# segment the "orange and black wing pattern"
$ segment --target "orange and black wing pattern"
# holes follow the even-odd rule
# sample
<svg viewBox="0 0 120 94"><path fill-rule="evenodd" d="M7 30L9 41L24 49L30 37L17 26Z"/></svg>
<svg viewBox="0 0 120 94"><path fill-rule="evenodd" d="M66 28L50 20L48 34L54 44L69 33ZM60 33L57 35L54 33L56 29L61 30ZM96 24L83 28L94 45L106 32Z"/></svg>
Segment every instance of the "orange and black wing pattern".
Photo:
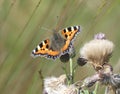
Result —
<svg viewBox="0 0 120 94"><path fill-rule="evenodd" d="M61 48L60 50L54 50L50 47L51 41L48 39L47 39L43 41L32 51L32 55L33 57L42 56L48 58L57 59L55 58L61 57L59 56L66 54L64 53L69 53L70 48L74 47L73 46L73 41L78 33L80 32L80 26L73 26L66 28L60 31L60 32L62 36L65 40L65 44Z"/></svg>
<svg viewBox="0 0 120 94"><path fill-rule="evenodd" d="M81 31L80 26L73 26L66 28L61 31L63 37L67 40L71 41L72 42L78 33Z"/></svg>
<svg viewBox="0 0 120 94"><path fill-rule="evenodd" d="M61 31L62 36L64 37L66 41L64 46L62 48L62 52L66 52L67 48L69 50L70 47L71 49L73 42L73 41L77 35L80 31L80 26L72 26L67 28L66 28Z"/></svg>
<svg viewBox="0 0 120 94"><path fill-rule="evenodd" d="M50 47L50 41L51 40L47 39L43 41L32 51L32 55L33 57L42 56L48 58L56 59L60 54L60 51L53 51Z"/></svg>

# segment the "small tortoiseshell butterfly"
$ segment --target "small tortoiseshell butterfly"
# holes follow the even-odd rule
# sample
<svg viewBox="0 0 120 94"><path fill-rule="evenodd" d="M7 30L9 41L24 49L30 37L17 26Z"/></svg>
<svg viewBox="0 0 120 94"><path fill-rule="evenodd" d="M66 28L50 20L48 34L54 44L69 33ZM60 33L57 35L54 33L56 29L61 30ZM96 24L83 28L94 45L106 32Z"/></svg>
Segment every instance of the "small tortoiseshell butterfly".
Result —
<svg viewBox="0 0 120 94"><path fill-rule="evenodd" d="M73 26L66 28L62 30L59 31L61 32L54 32L54 33L51 39L47 39L42 41L32 52L32 56L34 57L41 56L48 58L57 59L55 58L61 57L59 56L66 54L64 53L69 53L70 49L71 47L72 49L73 40L74 40L76 35L80 32L80 26Z"/></svg>

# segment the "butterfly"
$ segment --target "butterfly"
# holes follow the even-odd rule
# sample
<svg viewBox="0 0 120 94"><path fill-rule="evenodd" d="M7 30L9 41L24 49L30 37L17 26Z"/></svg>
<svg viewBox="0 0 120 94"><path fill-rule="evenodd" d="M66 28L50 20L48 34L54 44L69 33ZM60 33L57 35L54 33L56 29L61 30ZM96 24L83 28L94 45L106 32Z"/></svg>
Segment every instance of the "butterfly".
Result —
<svg viewBox="0 0 120 94"><path fill-rule="evenodd" d="M70 26L72 27L65 28L61 30L58 32L54 32L52 37L50 38L52 39L46 39L41 42L40 43L32 52L32 56L35 57L41 56L44 57L48 58L55 59L65 54L70 52L70 50L73 46L73 42L75 38L77 35L81 30L80 26Z"/></svg>

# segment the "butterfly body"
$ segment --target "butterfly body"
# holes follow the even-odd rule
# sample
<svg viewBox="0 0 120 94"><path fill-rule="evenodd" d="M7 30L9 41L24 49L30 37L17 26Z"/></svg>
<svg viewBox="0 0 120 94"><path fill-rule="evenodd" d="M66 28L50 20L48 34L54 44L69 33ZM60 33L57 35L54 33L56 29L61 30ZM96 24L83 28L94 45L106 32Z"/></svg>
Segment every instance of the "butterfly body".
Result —
<svg viewBox="0 0 120 94"><path fill-rule="evenodd" d="M66 54L64 53L69 53L69 51L72 47L73 45L73 41L78 33L80 32L80 26L73 26L66 28L62 30L59 31L61 32L54 32L52 37L50 38L52 39L47 39L41 42L32 52L32 56L36 57L38 56L42 56L48 58L55 59L61 56L62 55Z"/></svg>
<svg viewBox="0 0 120 94"><path fill-rule="evenodd" d="M59 50L60 52L61 48L65 45L65 40L58 32L54 32L52 37L51 38L51 48L54 50Z"/></svg>

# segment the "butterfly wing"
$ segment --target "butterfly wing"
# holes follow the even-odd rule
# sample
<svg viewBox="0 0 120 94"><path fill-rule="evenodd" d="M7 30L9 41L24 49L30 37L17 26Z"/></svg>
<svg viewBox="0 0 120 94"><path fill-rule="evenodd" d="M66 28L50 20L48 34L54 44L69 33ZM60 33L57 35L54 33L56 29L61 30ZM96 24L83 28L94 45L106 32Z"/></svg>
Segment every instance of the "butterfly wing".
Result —
<svg viewBox="0 0 120 94"><path fill-rule="evenodd" d="M67 28L66 28L61 31L61 32L63 36L66 40L70 40L72 42L75 38L77 34L81 31L80 28L80 26L72 26Z"/></svg>
<svg viewBox="0 0 120 94"><path fill-rule="evenodd" d="M50 41L51 40L47 39L43 41L32 51L32 55L33 57L42 56L48 58L57 59L55 58L59 57L60 53L59 51L55 51L50 48Z"/></svg>
<svg viewBox="0 0 120 94"><path fill-rule="evenodd" d="M66 28L61 31L62 36L65 38L66 42L64 46L63 45L62 49L63 54L65 52L69 52L69 49L74 46L72 46L73 41L78 33L80 32L80 26L72 26L67 28Z"/></svg>

